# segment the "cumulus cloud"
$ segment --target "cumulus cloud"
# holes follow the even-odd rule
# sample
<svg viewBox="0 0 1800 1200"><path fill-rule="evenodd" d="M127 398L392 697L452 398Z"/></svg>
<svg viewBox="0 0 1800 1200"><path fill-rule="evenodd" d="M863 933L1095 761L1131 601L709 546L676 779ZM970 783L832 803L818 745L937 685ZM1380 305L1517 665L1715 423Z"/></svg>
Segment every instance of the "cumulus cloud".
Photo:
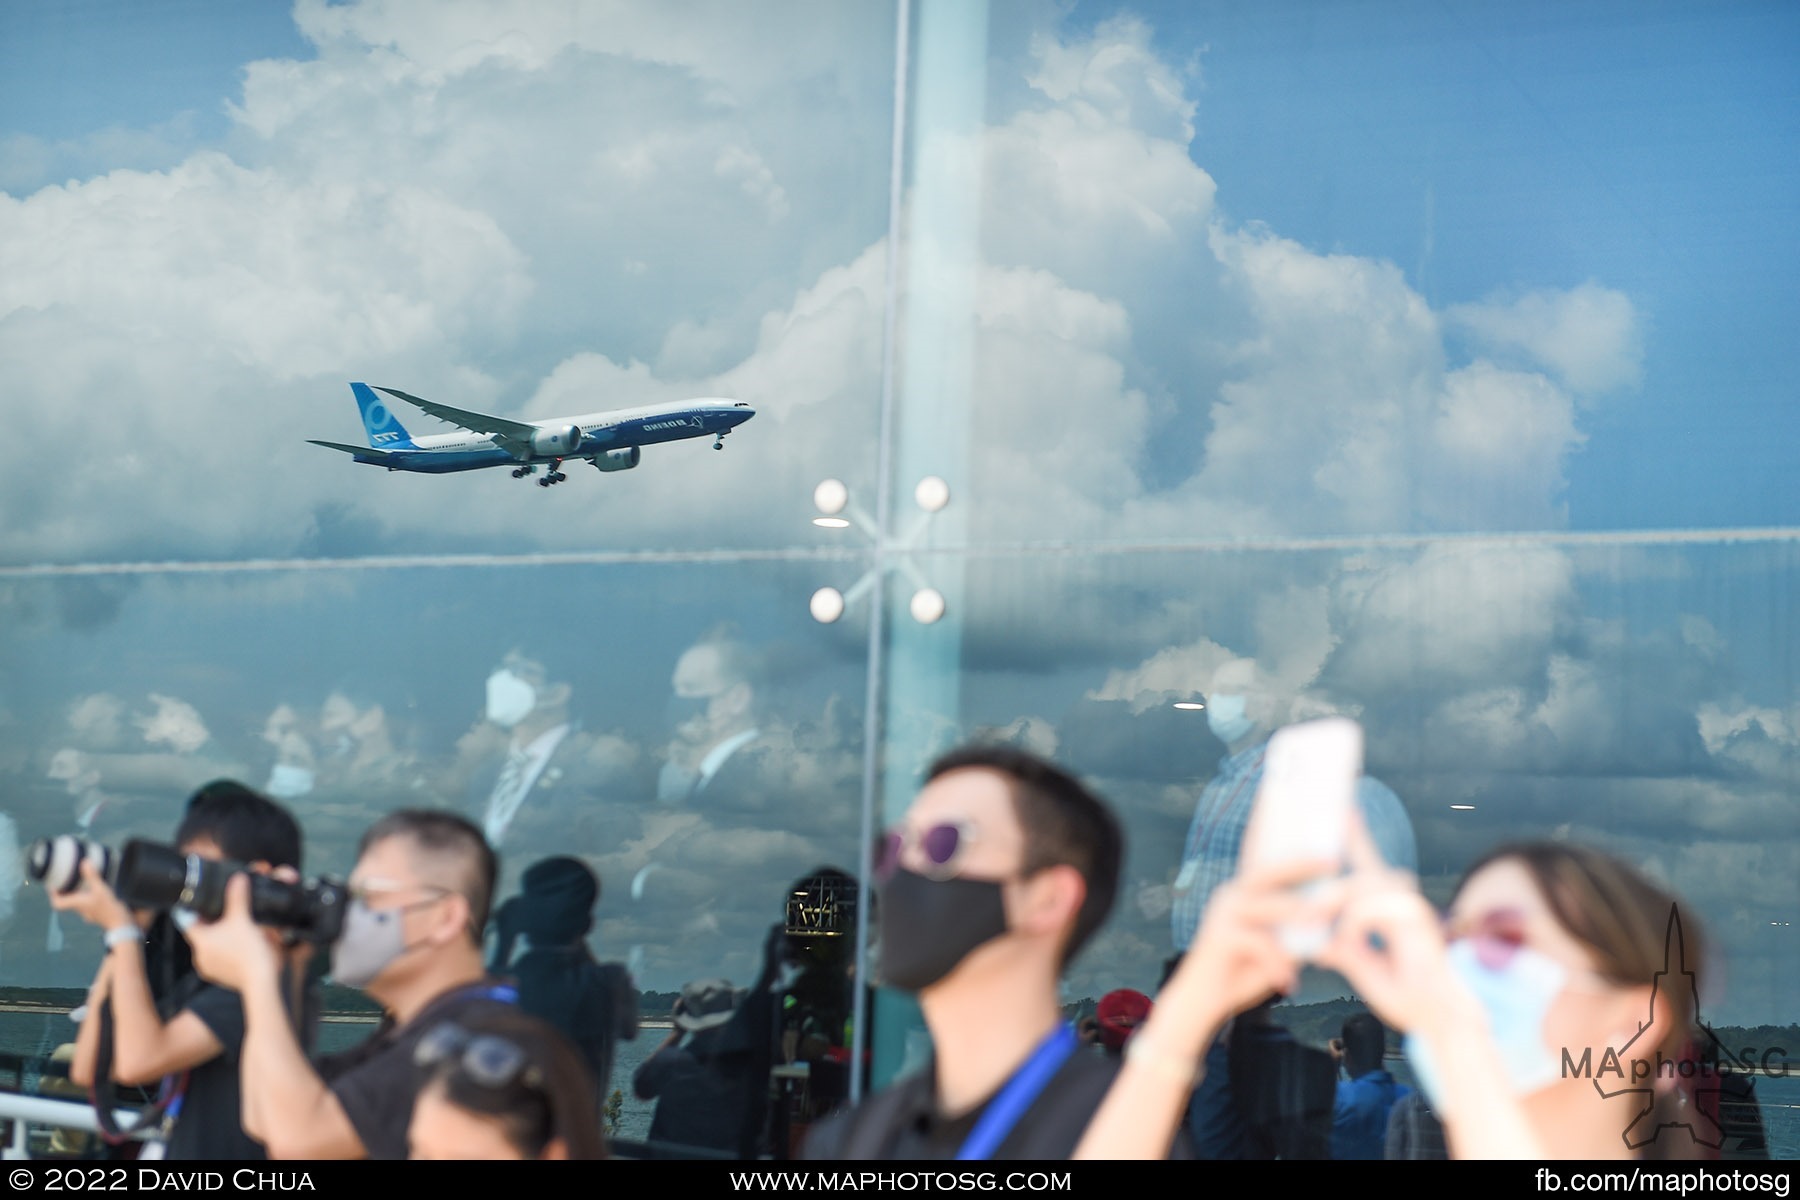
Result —
<svg viewBox="0 0 1800 1200"><path fill-rule="evenodd" d="M1535 290L1514 298L1490 297L1480 302L1450 306L1448 319L1475 340L1501 353L1511 352L1554 373L1570 390L1585 394L1601 393L1635 385L1640 381L1643 355L1641 319L1634 304L1626 294L1590 281L1568 290Z"/></svg>
<svg viewBox="0 0 1800 1200"><path fill-rule="evenodd" d="M705 7L301 0L294 16L317 58L250 64L226 140L201 152L115 149L105 171L0 201L0 391L37 436L0 451L1 559L21 561L410 550L811 547L810 491L829 474L866 501L874 485L886 293L890 14L831 3L790 6L777 21L724 2ZM1196 80L1164 59L1146 23L1125 17L1075 32L1050 15L992 61L1020 64L979 128L928 132L917 149L906 221L901 397L906 437L950 481L955 503L929 530L927 550L990 542L1271 542L1310 537L1558 530L1586 402L1640 381L1646 321L1637 301L1602 281L1431 304L1393 263L1221 215L1232 182L1195 161ZM1478 816L1567 825L1568 777L1595 808L1744 842L1745 815L1772 816L1800 723L1790 705L1731 679L1734 646L1707 613L1674 613L1655 637L1583 616L1595 592L1632 586L1553 546L1449 541L1420 550L927 562L933 581L950 580L970 678L1054 678L1071 702L1001 704L996 733L1089 763L1131 807L1148 846L1167 846L1218 745L1166 707L1233 655L1250 655L1296 701L1363 712L1409 804L1479 792ZM461 406L538 419L698 394L750 399L760 412L718 455L698 443L650 448L637 472L579 476L550 494L504 478L390 476L302 442L361 440L345 383L360 377ZM741 847L718 824L671 819L612 851L628 876L663 842L722 873ZM1143 892L1109 959L1118 970L1156 945L1157 894ZM1422 841L1459 850L1481 825L1419 814ZM145 727L177 750L205 730L168 704ZM81 488L43 487L44 446L85 463ZM695 946L754 930L722 911L690 931ZM798 858L827 847L777 829L767 853ZM896 716L936 738L957 727L944 712ZM15 162L59 161L47 147L22 146ZM1166 882L1167 865L1144 860L1141 879ZM703 890L703 869L663 883ZM90 603L89 627L119 610Z"/></svg>

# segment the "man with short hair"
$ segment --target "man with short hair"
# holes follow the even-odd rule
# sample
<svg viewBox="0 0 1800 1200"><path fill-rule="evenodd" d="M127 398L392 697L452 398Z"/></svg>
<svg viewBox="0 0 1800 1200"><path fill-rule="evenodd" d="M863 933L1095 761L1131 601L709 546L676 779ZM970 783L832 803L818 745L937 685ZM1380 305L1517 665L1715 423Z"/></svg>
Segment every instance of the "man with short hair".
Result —
<svg viewBox="0 0 1800 1200"><path fill-rule="evenodd" d="M343 931L332 950L331 974L337 982L363 989L384 1007L385 1019L366 1043L314 1066L281 1020L273 957L250 916L245 880L232 879L222 919L190 931L196 965L204 975L243 994L247 1020L242 1065L244 1127L266 1144L270 1158L405 1158L412 1105L425 1077L412 1059L416 1043L437 1023L517 999L512 991L486 978L480 944L496 879L496 858L478 828L465 819L439 810L401 810L381 819L365 833L350 879Z"/></svg>
<svg viewBox="0 0 1800 1200"><path fill-rule="evenodd" d="M935 1047L929 1066L818 1126L804 1148L808 1158L946 1160L957 1158L1057 1159L1069 1157L1117 1072L1116 1062L1075 1051L1077 1036L1061 1014L1057 983L1068 964L1105 920L1114 901L1124 847L1119 825L1103 803L1072 776L1043 759L1013 748L972 746L940 757L901 823L887 834L878 867L881 974L889 985L916 993Z"/></svg>
<svg viewBox="0 0 1800 1200"><path fill-rule="evenodd" d="M1331 1137L1332 1159L1384 1159L1388 1124L1396 1103L1412 1090L1396 1081L1383 1065L1387 1042L1387 1030L1373 1013L1358 1012L1344 1019L1340 1039L1342 1062L1349 1079L1337 1081Z"/></svg>
<svg viewBox="0 0 1800 1200"><path fill-rule="evenodd" d="M89 861L83 863L81 887L50 897L55 909L74 912L105 933L105 956L91 988L70 1071L73 1083L94 1087L104 1101L112 1084L150 1085L168 1079L172 1096L164 1125L167 1159L263 1159L264 1149L240 1123L239 1058L245 1031L244 1007L237 992L206 981L193 972L177 934L146 912L134 913ZM293 816L279 804L233 780L217 780L200 788L190 797L174 836L178 852L216 862L232 860L259 871L300 867L303 835ZM312 1015L301 982L304 972L280 946L279 931L261 930L260 935L273 960L287 971L281 1020L290 1033L310 1041ZM192 913L176 910L174 927L191 927ZM168 970L154 970L148 958L160 950ZM162 937L162 944L152 948L146 937ZM109 1026L110 1053L101 1050Z"/></svg>

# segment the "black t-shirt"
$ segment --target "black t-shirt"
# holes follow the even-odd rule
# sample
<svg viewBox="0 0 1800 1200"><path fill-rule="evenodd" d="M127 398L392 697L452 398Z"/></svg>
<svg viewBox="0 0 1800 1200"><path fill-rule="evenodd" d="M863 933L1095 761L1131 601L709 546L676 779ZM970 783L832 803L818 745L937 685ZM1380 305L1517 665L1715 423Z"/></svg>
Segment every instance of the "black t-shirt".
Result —
<svg viewBox="0 0 1800 1200"><path fill-rule="evenodd" d="M223 1046L219 1055L191 1069L167 1143L166 1157L171 1160L234 1160L266 1158L264 1147L243 1130L241 1114L241 1050L245 1029L245 1019L240 995L190 974L179 982L162 1006L167 1013L193 1012ZM315 1011L307 1003L295 1028L302 1045L309 1044ZM284 975L284 995L288 995L289 977Z"/></svg>
<svg viewBox="0 0 1800 1200"><path fill-rule="evenodd" d="M431 1072L413 1064L413 1054L419 1040L438 1023L495 1008L514 1009L498 985L485 983L456 989L435 999L403 1026L386 1019L367 1040L351 1050L319 1060L318 1069L343 1109L371 1159L407 1159L408 1133L415 1097Z"/></svg>
<svg viewBox="0 0 1800 1200"><path fill-rule="evenodd" d="M166 1158L173 1160L237 1160L266 1158L263 1146L243 1131L241 1120L240 1052L246 1023L239 994L190 975L178 985L167 1001L171 1012L192 1011L221 1043L221 1053L190 1070L178 1113L167 1143Z"/></svg>
<svg viewBox="0 0 1800 1200"><path fill-rule="evenodd" d="M935 1064L868 1098L848 1112L836 1114L817 1125L801 1150L803 1159L930 1161L954 1160L993 1097L965 1115L949 1118L938 1112L935 1100ZM1059 1068L993 1153L995 1160L1060 1160L1069 1158L1119 1071L1118 1061L1090 1054L1074 1053ZM1172 1158L1190 1157L1185 1136L1178 1134Z"/></svg>

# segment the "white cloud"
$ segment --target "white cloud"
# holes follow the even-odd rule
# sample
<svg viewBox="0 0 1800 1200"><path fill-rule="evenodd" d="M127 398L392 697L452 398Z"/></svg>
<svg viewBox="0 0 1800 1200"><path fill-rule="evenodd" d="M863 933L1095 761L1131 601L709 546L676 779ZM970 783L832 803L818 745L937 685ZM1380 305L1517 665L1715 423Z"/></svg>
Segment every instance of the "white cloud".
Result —
<svg viewBox="0 0 1800 1200"><path fill-rule="evenodd" d="M1481 342L1501 351L1513 351L1557 374L1565 385L1577 393L1601 393L1635 385L1640 381L1643 356L1641 322L1633 302L1625 294L1590 281L1567 291L1538 290L1510 299L1495 296L1478 303L1451 306L1448 318Z"/></svg>

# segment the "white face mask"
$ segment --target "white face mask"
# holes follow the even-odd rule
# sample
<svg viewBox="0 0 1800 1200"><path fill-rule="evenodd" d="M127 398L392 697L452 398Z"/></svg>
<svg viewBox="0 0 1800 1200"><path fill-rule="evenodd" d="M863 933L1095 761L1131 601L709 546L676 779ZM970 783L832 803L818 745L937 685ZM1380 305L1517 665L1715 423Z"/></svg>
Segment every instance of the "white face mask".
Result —
<svg viewBox="0 0 1800 1200"><path fill-rule="evenodd" d="M486 714L489 721L503 728L511 729L525 719L536 707L537 699L536 690L532 685L509 670L504 668L493 673L487 681L486 690L487 701Z"/></svg>
<svg viewBox="0 0 1800 1200"><path fill-rule="evenodd" d="M332 950L331 974L334 981L345 986L361 988L371 982L390 964L411 949L406 942L403 922L406 908L372 909L361 901L352 901L346 909L342 931Z"/></svg>
<svg viewBox="0 0 1800 1200"><path fill-rule="evenodd" d="M1527 1096L1553 1083L1559 1075L1561 1058L1544 1041L1543 1028L1549 1009L1563 989L1568 973L1560 963L1526 947L1517 948L1503 967L1489 967L1481 962L1471 941L1463 939L1452 944L1446 952L1450 968L1479 1001L1487 1015L1490 1033L1505 1066L1508 1084L1516 1096ZM1430 1104L1442 1108L1443 1077L1427 1045L1409 1032L1402 1047Z"/></svg>
<svg viewBox="0 0 1800 1200"><path fill-rule="evenodd" d="M1254 724L1246 714L1246 697L1241 694L1218 694L1206 696L1206 711L1208 727L1227 747L1237 742L1253 730Z"/></svg>

